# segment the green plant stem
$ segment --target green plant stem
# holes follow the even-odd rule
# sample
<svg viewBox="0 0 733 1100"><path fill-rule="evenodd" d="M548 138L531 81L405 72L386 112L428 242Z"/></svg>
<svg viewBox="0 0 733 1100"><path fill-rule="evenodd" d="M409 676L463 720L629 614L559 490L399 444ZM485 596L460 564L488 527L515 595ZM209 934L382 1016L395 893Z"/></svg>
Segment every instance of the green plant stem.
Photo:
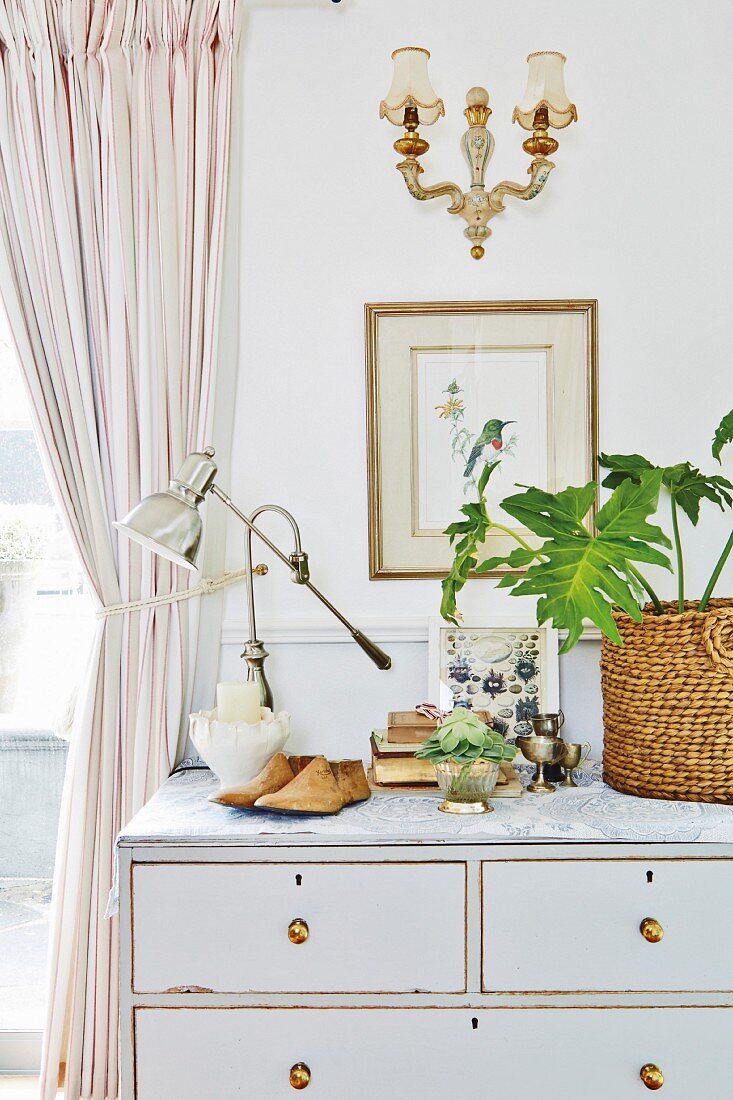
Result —
<svg viewBox="0 0 733 1100"><path fill-rule="evenodd" d="M649 596L653 604L657 614L664 614L664 608L658 596L650 584L637 568L629 563L628 567L629 571L640 583Z"/></svg>
<svg viewBox="0 0 733 1100"><path fill-rule="evenodd" d="M510 528L507 527L492 520L490 520L490 525L487 534L493 529L498 530L512 537L527 551L534 552L534 548L514 531Z"/></svg>
<svg viewBox="0 0 733 1100"><path fill-rule="evenodd" d="M464 763L459 774L454 783L452 789L455 794L462 794L465 783L468 779L474 761L472 759L470 762Z"/></svg>
<svg viewBox="0 0 733 1100"><path fill-rule="evenodd" d="M543 561L548 560L535 548L534 548L513 530L490 519L490 524L487 530L487 536L490 530L496 529L512 537L526 550L533 554L538 560Z"/></svg>
<svg viewBox="0 0 733 1100"><path fill-rule="evenodd" d="M705 589L698 607L699 612L705 611L721 572L728 558L733 550L733 531L728 539L722 552L715 566L709 581Z"/></svg>
<svg viewBox="0 0 733 1100"><path fill-rule="evenodd" d="M679 526L677 505L674 495L671 496L671 513L677 564L678 580L678 610L681 615L684 611L684 565L681 540Z"/></svg>

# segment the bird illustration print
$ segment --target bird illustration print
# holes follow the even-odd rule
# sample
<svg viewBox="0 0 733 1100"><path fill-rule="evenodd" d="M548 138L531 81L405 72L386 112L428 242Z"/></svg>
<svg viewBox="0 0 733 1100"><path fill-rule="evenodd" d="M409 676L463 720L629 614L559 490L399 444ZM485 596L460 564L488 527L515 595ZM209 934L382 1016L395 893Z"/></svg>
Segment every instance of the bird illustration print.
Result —
<svg viewBox="0 0 733 1100"><path fill-rule="evenodd" d="M501 452L504 445L502 433L504 428L509 424L515 423L515 421L502 421L498 419L490 419L485 424L480 434L476 440L470 453L464 473L465 478L471 477L476 463L482 455L486 447L491 447L496 452Z"/></svg>

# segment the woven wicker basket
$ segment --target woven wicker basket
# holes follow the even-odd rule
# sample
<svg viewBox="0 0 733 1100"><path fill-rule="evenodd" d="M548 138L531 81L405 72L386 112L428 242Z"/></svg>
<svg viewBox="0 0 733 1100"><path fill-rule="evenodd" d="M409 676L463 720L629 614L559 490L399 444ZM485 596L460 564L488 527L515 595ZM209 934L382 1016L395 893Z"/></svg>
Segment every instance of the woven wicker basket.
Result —
<svg viewBox="0 0 733 1100"><path fill-rule="evenodd" d="M706 802L733 803L733 600L711 600L706 612L699 614L696 603L688 603L683 614L673 612L677 604L666 604L664 617L646 607L642 624L635 622L622 612L614 616L625 645L618 646L603 638L601 664L604 717L603 777L607 783L621 792L645 797Z"/></svg>

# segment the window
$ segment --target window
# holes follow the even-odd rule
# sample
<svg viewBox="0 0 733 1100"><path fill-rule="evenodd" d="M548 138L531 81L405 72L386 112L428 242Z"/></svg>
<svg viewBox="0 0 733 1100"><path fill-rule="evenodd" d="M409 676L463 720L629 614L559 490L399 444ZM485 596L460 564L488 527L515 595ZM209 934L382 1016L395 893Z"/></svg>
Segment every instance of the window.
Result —
<svg viewBox="0 0 733 1100"><path fill-rule="evenodd" d="M76 686L81 679L92 636L93 616L82 573L51 496L30 419L29 405L4 318L0 313L0 1069L34 1069L27 1059L36 1060L45 1013L48 919L59 810Z"/></svg>

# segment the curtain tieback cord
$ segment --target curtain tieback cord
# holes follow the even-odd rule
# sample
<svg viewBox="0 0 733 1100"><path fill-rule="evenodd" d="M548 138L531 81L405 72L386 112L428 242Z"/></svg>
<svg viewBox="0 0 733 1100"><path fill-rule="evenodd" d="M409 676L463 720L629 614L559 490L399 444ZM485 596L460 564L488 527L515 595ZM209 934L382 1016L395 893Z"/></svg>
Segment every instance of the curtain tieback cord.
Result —
<svg viewBox="0 0 733 1100"><path fill-rule="evenodd" d="M112 616L139 611L147 608L171 604L191 599L198 596L211 594L241 581L247 576L246 568L231 572L226 572L218 578L204 578L196 585L188 589L166 594L123 603L113 604L100 608L96 613L97 618L106 618Z"/></svg>

